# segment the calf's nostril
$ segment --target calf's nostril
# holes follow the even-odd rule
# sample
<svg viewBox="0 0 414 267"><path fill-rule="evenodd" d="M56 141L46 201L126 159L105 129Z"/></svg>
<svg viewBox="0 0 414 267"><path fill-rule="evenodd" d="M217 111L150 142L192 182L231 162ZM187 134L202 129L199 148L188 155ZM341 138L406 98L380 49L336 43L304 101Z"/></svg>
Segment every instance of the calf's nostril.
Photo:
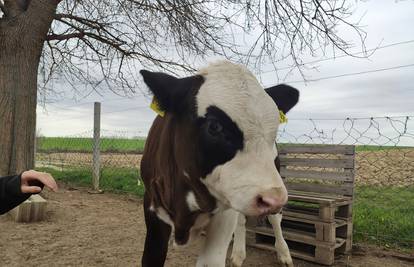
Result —
<svg viewBox="0 0 414 267"><path fill-rule="evenodd" d="M257 206L261 208L269 208L272 206L262 197L264 196L259 195L257 198Z"/></svg>
<svg viewBox="0 0 414 267"><path fill-rule="evenodd" d="M271 210L280 209L282 205L281 204L278 198L266 196L259 195L256 200L256 204L258 208L267 209Z"/></svg>
<svg viewBox="0 0 414 267"><path fill-rule="evenodd" d="M262 196L261 198L264 203L269 207L276 207L280 206L280 202L278 198L274 197L266 196Z"/></svg>

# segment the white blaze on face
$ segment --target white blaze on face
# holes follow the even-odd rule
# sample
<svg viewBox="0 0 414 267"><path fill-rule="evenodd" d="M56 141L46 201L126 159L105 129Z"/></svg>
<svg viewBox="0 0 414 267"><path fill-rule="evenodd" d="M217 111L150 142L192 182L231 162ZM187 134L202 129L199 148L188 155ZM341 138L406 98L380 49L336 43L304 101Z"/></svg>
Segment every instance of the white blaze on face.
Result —
<svg viewBox="0 0 414 267"><path fill-rule="evenodd" d="M215 168L203 181L214 196L224 203L246 214L254 213L253 202L260 193L275 187L283 187L282 194L287 194L281 178L275 167L274 162L277 152L274 143L279 122L279 112L277 106L260 85L255 77L245 67L225 61L210 65L198 73L204 76L205 81L201 87L197 96L197 108L198 116L205 116L208 107L214 105L226 113L237 125L243 134L244 138L244 147L242 151L238 151L233 159Z"/></svg>

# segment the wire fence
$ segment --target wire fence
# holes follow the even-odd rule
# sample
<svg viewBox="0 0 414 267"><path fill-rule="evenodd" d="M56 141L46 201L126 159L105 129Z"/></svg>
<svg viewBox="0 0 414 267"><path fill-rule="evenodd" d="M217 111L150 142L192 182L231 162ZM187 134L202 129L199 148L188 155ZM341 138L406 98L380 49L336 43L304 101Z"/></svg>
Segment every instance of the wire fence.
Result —
<svg viewBox="0 0 414 267"><path fill-rule="evenodd" d="M283 124L279 131L277 140L278 144L351 144L356 145L356 179L358 185L404 186L414 184L414 117L405 116L403 117L348 118L343 120L303 119L291 119L287 124ZM36 167L48 167L62 170L82 167L87 169L92 167L93 131L88 131L73 136L63 137L37 137ZM129 132L102 130L100 143L101 157L101 169L112 169L115 174L119 168L139 169L140 161L145 142L144 133L140 132L133 133Z"/></svg>
<svg viewBox="0 0 414 267"><path fill-rule="evenodd" d="M401 116L399 117L346 118L341 120L333 119L328 120L324 119L292 120L280 129L278 137L278 142L283 143L306 144L345 144L356 145L356 163L355 170L357 185L405 186L414 184L414 117L410 116Z"/></svg>
<svg viewBox="0 0 414 267"><path fill-rule="evenodd" d="M351 144L356 146L355 169L356 185L372 187L392 187L396 195L405 188L414 188L414 116L356 118L336 119L290 119L287 124L282 124L279 130L277 140L278 145L288 144ZM139 166L145 142L145 134L141 132L128 132L101 130L100 155L101 183L114 191L143 193L143 186L139 179ZM37 137L36 167L54 170L70 175L70 172L87 173L91 176L93 159L93 130L72 136L64 137ZM360 239L367 240L375 239L379 244L393 244L397 246L414 248L414 240L408 237L397 236L379 232L384 222L380 220L371 228L356 228L354 232ZM408 211L414 214L414 203L411 194L411 199L407 199ZM384 216L392 212L384 207ZM130 177L129 182L120 182L126 177ZM407 229L414 230L411 222ZM374 202L372 208L376 207Z"/></svg>

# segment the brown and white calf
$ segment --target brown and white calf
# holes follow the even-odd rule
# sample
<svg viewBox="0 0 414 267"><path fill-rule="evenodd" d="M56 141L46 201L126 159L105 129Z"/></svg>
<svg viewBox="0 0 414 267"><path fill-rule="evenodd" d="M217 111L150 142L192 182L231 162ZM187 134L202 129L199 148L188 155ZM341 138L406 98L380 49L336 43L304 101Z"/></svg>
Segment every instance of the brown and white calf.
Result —
<svg viewBox="0 0 414 267"><path fill-rule="evenodd" d="M297 90L283 84L264 90L251 72L244 67L225 61L220 61L200 70L197 75L180 79L163 73L145 71L141 71L144 81L153 93L165 115L156 117L148 136L141 164L141 175L145 185L144 210L147 230L144 251L142 259L142 266L163 266L166 257L170 235L176 245L187 245L205 231L204 242L197 261L197 266L224 266L227 249L235 232L234 264L240 265L244 258L244 235L238 235L244 228L244 215L253 216L260 216L278 213L287 200L287 192L274 162L277 156L275 140L279 122L279 109L286 113L297 103L299 95ZM287 255L286 264L291 264L291 257L282 236L282 254ZM273 221L280 226L280 215L272 215Z"/></svg>

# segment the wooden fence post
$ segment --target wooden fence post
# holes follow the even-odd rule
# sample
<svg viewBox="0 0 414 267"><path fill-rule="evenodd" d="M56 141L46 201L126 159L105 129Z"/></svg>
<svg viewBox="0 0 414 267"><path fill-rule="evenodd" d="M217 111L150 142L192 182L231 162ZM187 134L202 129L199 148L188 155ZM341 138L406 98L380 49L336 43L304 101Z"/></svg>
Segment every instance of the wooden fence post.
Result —
<svg viewBox="0 0 414 267"><path fill-rule="evenodd" d="M93 189L95 192L99 192L100 166L100 127L101 107L101 103L99 102L94 102L94 126L93 147Z"/></svg>

